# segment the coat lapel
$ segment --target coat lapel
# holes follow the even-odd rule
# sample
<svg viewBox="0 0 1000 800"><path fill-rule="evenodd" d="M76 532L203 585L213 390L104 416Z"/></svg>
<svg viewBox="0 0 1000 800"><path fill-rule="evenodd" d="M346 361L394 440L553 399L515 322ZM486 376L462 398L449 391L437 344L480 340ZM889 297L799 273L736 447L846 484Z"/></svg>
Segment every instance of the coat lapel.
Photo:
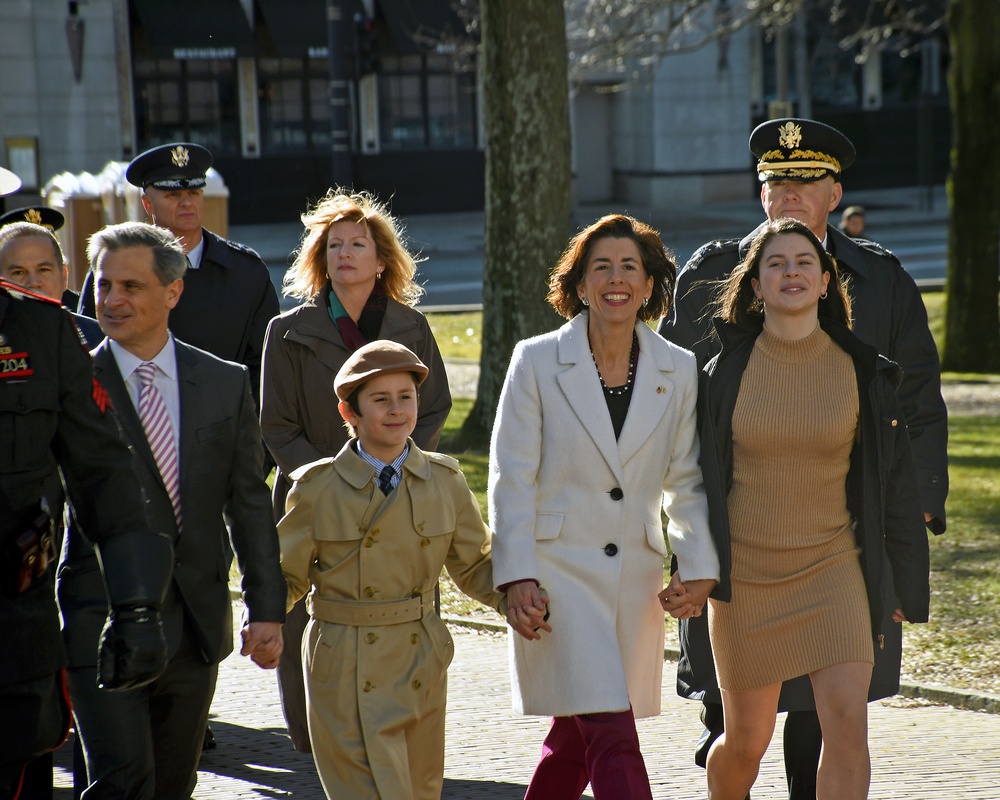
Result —
<svg viewBox="0 0 1000 800"><path fill-rule="evenodd" d="M652 337L658 336L644 324L640 323L636 325L640 351L628 414L618 442L618 449L622 465L627 463L650 437L666 412L675 390L675 384L670 374L675 368L672 354L665 348L652 348Z"/></svg>
<svg viewBox="0 0 1000 800"><path fill-rule="evenodd" d="M187 467L193 455L198 422L201 417L200 408L201 394L198 390L197 372L198 366L195 358L185 345L174 340L178 375L178 387L180 410L180 449L179 454L180 492L182 508L187 476L190 471Z"/></svg>
<svg viewBox="0 0 1000 800"><path fill-rule="evenodd" d="M129 442L155 477L162 483L159 471L137 412L129 395L120 370L109 345L109 340L105 339L94 351L93 355L95 376L107 391L120 424Z"/></svg>
<svg viewBox="0 0 1000 800"><path fill-rule="evenodd" d="M566 369L557 375L557 381L570 406L595 444L619 482L624 482L622 464L610 417L590 350L587 335L587 314L580 314L574 318L559 336L557 348L559 365L567 365Z"/></svg>

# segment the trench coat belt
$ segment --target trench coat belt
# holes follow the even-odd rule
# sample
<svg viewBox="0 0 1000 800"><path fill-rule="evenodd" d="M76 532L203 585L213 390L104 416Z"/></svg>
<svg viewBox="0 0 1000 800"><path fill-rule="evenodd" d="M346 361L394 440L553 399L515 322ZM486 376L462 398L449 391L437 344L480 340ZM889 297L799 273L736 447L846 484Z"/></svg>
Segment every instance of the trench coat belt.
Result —
<svg viewBox="0 0 1000 800"><path fill-rule="evenodd" d="M367 626L390 625L419 620L428 615L434 613L435 603L435 590L431 590L405 600L386 602L335 600L311 594L307 599L307 609L313 618L330 623L355 626Z"/></svg>

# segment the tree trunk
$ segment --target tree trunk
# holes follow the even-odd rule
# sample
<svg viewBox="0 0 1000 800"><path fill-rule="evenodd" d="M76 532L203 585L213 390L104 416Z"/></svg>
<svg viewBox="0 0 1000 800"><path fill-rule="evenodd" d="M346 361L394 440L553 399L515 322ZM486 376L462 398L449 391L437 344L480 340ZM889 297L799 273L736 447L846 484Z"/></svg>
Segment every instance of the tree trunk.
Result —
<svg viewBox="0 0 1000 800"><path fill-rule="evenodd" d="M514 345L521 339L553 328L558 320L545 301L547 278L568 239L570 206L570 145L566 34L563 3L552 0L483 0L481 5L483 46L484 118L486 149L486 228L484 249L483 330L481 366L476 401L460 435L459 447L484 447L488 442L505 373Z"/></svg>
<svg viewBox="0 0 1000 800"><path fill-rule="evenodd" d="M946 370L972 372L1000 372L1000 317L998 313L998 270L1000 266L1000 150L997 137L997 122L1000 109L1000 0L949 0L947 20L951 49L949 76L953 129L949 191L950 212L945 342L941 366Z"/></svg>

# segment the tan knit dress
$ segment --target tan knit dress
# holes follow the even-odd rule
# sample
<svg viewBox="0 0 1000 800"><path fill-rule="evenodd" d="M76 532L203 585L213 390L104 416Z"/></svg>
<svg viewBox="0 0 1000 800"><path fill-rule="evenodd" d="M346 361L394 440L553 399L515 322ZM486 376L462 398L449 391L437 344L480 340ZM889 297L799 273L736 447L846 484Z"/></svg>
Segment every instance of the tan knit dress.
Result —
<svg viewBox="0 0 1000 800"><path fill-rule="evenodd" d="M732 554L732 602L710 602L709 624L720 687L731 692L745 691L781 682L838 663L874 660L867 597L846 499L846 479L860 408L852 359L818 327L814 333L799 341L782 340L764 329L756 342L742 379L733 417L733 481L728 500Z"/></svg>

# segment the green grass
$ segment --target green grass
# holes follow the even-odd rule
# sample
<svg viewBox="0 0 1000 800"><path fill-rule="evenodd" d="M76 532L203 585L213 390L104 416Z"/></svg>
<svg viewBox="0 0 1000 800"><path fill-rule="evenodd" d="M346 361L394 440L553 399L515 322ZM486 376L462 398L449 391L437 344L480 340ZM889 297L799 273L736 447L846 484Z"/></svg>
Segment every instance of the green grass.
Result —
<svg viewBox="0 0 1000 800"><path fill-rule="evenodd" d="M1000 504L1000 417L952 417L949 422L949 468L948 531L944 536L931 538L931 618L929 624L905 626L904 679L1000 693L1000 678L996 666L1000 661Z"/></svg>
<svg viewBox="0 0 1000 800"><path fill-rule="evenodd" d="M444 358L471 360L478 362L480 358L482 339L482 312L464 312L462 313L432 313L425 315Z"/></svg>

